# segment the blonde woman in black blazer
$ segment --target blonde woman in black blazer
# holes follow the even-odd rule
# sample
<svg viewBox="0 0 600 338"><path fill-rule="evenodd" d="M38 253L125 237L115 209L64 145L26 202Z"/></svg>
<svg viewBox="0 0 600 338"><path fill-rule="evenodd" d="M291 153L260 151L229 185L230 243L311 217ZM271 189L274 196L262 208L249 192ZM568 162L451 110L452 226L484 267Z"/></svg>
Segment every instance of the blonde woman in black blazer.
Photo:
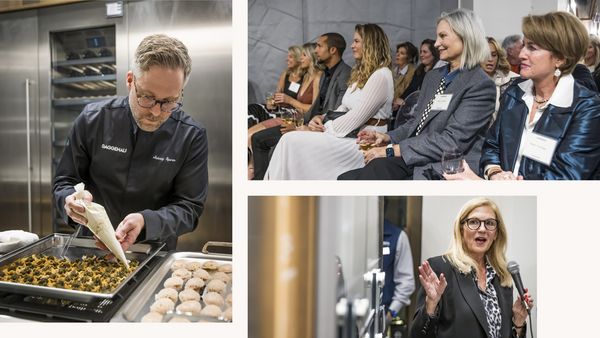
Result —
<svg viewBox="0 0 600 338"><path fill-rule="evenodd" d="M519 296L513 304L513 292L511 275L507 269L505 254L507 243L507 233L500 211L493 201L483 198L477 198L465 203L454 223L454 237L450 248L446 255L430 258L419 267L419 277L422 286L417 297L417 308L411 328L410 338L496 338L525 337L527 312ZM524 298L531 309L534 301L527 291Z"/></svg>

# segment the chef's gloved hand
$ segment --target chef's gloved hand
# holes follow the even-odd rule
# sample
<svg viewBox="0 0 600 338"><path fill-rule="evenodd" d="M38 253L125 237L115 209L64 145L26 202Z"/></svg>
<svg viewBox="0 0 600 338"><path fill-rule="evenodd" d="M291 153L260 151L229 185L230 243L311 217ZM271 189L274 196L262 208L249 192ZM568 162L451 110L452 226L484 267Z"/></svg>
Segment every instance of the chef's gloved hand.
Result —
<svg viewBox="0 0 600 338"><path fill-rule="evenodd" d="M68 216L75 222L79 224L86 225L88 221L84 215L86 209L81 205L81 201L77 200L75 196L77 193L75 192L65 198L65 203L64 208ZM92 194L88 191L84 189L84 197L83 199L85 203L90 203L94 200Z"/></svg>
<svg viewBox="0 0 600 338"><path fill-rule="evenodd" d="M145 222L142 214L138 213L132 213L127 215L119 225L115 231L115 234L123 249L125 251L132 245L134 244L136 240L143 228L145 224Z"/></svg>

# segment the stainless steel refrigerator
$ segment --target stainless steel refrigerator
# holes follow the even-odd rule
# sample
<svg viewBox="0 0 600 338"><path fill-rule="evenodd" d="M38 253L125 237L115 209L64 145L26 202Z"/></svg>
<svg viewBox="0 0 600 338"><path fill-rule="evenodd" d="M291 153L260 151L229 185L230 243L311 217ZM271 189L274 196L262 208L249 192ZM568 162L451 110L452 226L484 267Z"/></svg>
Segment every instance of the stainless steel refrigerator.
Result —
<svg viewBox="0 0 600 338"><path fill-rule="evenodd" d="M137 45L147 34L162 33L178 38L188 47L192 61L192 74L185 90L184 110L207 128L209 145L209 193L206 205L197 230L180 238L178 250L198 250L208 240L231 241L231 128L232 6L230 0L214 1L123 1L123 16L107 17L106 2L87 2L0 14L0 148L5 152L0 162L0 230L20 229L44 235L49 233L70 231L57 218L52 206L52 183L54 167L61 155L66 137L74 119L86 103L116 95L126 95L125 77Z"/></svg>

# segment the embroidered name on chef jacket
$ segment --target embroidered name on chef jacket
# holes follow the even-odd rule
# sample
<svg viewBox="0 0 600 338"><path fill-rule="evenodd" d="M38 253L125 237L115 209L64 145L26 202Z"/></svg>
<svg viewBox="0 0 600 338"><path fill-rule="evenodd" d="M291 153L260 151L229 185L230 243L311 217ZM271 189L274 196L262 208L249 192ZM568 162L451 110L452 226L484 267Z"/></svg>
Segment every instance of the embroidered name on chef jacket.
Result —
<svg viewBox="0 0 600 338"><path fill-rule="evenodd" d="M122 148L110 145L102 144L101 143L101 148L106 150L123 153L127 153L127 148Z"/></svg>
<svg viewBox="0 0 600 338"><path fill-rule="evenodd" d="M168 156L164 157L161 157L157 155L154 155L153 158L155 160L163 162L176 162L176 159L170 158Z"/></svg>

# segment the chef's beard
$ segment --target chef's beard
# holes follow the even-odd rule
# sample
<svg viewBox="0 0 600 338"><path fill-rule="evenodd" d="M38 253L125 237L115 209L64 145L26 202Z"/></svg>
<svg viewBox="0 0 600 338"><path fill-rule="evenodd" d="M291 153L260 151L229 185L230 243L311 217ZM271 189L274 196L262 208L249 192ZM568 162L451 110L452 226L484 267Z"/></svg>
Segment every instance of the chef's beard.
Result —
<svg viewBox="0 0 600 338"><path fill-rule="evenodd" d="M160 128L161 125L167 120L170 115L165 114L165 117L155 117L152 113L148 112L140 112L139 110L145 109L140 107L135 100L134 102L130 96L129 99L129 103L132 116L138 127L142 130L148 132L153 132Z"/></svg>

